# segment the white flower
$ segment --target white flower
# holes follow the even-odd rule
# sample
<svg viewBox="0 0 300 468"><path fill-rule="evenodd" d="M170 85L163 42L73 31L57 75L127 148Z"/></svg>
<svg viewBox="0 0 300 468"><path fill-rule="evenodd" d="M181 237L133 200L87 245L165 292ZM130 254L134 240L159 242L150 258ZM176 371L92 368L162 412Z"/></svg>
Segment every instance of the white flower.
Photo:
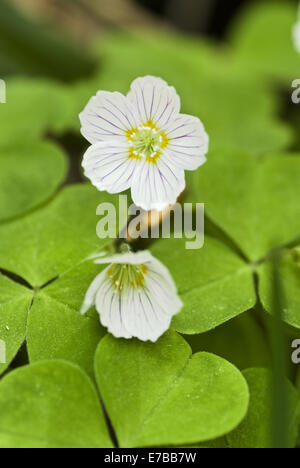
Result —
<svg viewBox="0 0 300 468"><path fill-rule="evenodd" d="M129 253L117 255L96 260L95 263L102 264L110 263L110 265L97 276L88 290L80 314L85 314L89 308L95 305L100 317L101 324L117 338L138 338L143 341L150 341L154 342L169 328L172 317L180 311L182 303L178 296L175 284L168 270L147 251L136 253Z"/></svg>
<svg viewBox="0 0 300 468"><path fill-rule="evenodd" d="M117 92L100 91L90 101L80 116L82 127L82 133L92 145L87 151L82 164L86 175L99 190L111 193L118 193L131 188L133 202L145 210L161 210L170 204L174 204L185 187L184 170L195 170L206 161L205 155L208 150L208 137L200 120L196 117L180 114L180 99L173 87L169 87L166 82L158 78L148 76L136 79L132 84L129 94L125 96Z"/></svg>

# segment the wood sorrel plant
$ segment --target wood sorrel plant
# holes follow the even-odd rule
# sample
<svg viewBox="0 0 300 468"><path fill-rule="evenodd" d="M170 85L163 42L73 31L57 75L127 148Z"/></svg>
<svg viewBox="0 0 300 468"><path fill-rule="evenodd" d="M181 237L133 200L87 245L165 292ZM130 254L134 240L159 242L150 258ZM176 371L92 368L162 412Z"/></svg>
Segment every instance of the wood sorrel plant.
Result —
<svg viewBox="0 0 300 468"><path fill-rule="evenodd" d="M258 2L233 28L225 49L177 34L145 32L115 33L105 41L99 40L99 67L90 79L68 86L39 79L8 79L8 101L0 107L0 338L5 344L5 363L0 363L0 447L224 447L241 448L269 447L275 444L296 447L299 439L299 366L287 361L287 377L282 376L282 349L291 354L294 350L291 345L300 334L300 272L298 257L300 241L300 160L297 133L299 125L298 106L290 108L285 122L278 118L280 106L290 105L290 83L299 77L300 56L293 46L291 32L296 20L296 10L285 2ZM68 165L65 152L57 144L58 135L67 131L79 163L84 150L71 132L79 133L77 115L97 88L126 92L133 77L149 74L162 76L177 88L182 99L183 111L202 118L211 138L209 162L197 171L186 173L187 189L181 202L206 202L206 242L200 251L185 250L185 239L170 239L134 244L133 249L141 249L169 270L184 308L172 318L170 329L154 343L134 339L116 339L101 326L97 311L92 307L82 316L80 310L90 284L101 273L110 288L146 284L146 270L139 267L122 277L119 262L112 268L94 263L90 257L103 252L111 257L115 253L111 240L96 237L96 206L111 201L119 210L116 196L82 183L60 187L65 182ZM166 151L167 132L143 121L134 126L141 134L126 134L126 148L134 157L143 153L142 159L130 158L132 169L139 163L153 171L162 161L154 153ZM279 312L284 322L282 331L275 327L271 360L268 328L272 329L274 305L273 252L281 258L276 272L284 300ZM162 300L156 308L168 312L167 321L175 310ZM274 83L287 90L286 100L279 99ZM172 198L183 184L181 168L180 183L172 186ZM55 142L45 142L44 135L55 135ZM110 420L110 433L102 408ZM277 370L272 379L272 361Z"/></svg>

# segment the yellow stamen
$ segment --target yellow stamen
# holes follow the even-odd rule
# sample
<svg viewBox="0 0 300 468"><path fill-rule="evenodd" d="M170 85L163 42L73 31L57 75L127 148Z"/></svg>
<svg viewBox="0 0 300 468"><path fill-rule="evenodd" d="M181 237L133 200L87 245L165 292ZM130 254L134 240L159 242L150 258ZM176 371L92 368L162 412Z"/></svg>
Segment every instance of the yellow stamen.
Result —
<svg viewBox="0 0 300 468"><path fill-rule="evenodd" d="M157 130L158 132L158 128L150 118L144 125L144 127L148 127L152 129L153 130Z"/></svg>
<svg viewBox="0 0 300 468"><path fill-rule="evenodd" d="M139 265L119 264L114 264L109 268L107 272L107 276L110 280L114 288L117 292L126 289L130 286L134 288L138 288L143 287L146 275L148 271L147 266L143 264Z"/></svg>
<svg viewBox="0 0 300 468"><path fill-rule="evenodd" d="M111 278L113 275L113 266L112 266L108 269L107 274L107 276Z"/></svg>
<svg viewBox="0 0 300 468"><path fill-rule="evenodd" d="M134 159L138 160L142 159L140 155L135 152L133 148L131 148L130 147L129 152L128 158L130 159Z"/></svg>
<svg viewBox="0 0 300 468"><path fill-rule="evenodd" d="M126 136L128 140L132 141L134 137L138 130L137 128L132 128L134 129L130 129L126 131Z"/></svg>
<svg viewBox="0 0 300 468"><path fill-rule="evenodd" d="M152 156L148 156L146 157L146 161L153 164L157 164L157 162L160 158L162 153L158 152L156 154Z"/></svg>
<svg viewBox="0 0 300 468"><path fill-rule="evenodd" d="M168 146L170 140L169 139L166 134L167 133L162 132L160 136L161 136L161 148L164 149Z"/></svg>

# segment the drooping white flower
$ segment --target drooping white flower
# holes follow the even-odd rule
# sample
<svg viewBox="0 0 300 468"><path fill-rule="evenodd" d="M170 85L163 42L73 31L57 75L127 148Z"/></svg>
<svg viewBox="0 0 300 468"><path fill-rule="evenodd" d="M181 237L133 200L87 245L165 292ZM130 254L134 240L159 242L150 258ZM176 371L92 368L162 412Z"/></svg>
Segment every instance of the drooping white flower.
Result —
<svg viewBox="0 0 300 468"><path fill-rule="evenodd" d="M167 268L147 251L136 253L127 253L99 259L94 263L102 264L111 263L95 279L88 290L80 314L85 314L91 307L95 305L100 317L101 324L117 338L125 338L129 339L135 337L143 341L150 341L154 342L169 328L172 317L180 311L182 303L178 296L175 284Z"/></svg>
<svg viewBox="0 0 300 468"><path fill-rule="evenodd" d="M298 22L294 25L293 30L293 39L295 48L300 54L300 6L299 4L298 17Z"/></svg>
<svg viewBox="0 0 300 468"><path fill-rule="evenodd" d="M81 132L92 145L85 154L82 164L86 175L99 190L111 193L118 193L131 188L133 202L145 210L161 210L170 204L174 204L185 187L184 170L195 170L206 161L205 154L207 153L209 140L201 121L196 117L180 114L180 99L174 88L161 79L148 76L134 80L127 96L114 92L99 91L90 101L80 116L82 127Z"/></svg>

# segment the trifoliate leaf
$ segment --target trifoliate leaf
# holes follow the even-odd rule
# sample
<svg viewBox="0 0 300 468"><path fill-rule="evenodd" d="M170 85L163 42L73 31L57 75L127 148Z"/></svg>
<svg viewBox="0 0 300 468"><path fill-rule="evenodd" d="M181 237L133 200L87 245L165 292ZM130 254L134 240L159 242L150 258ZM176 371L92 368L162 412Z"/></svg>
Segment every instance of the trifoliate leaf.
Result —
<svg viewBox="0 0 300 468"><path fill-rule="evenodd" d="M203 166L198 173L198 199L205 203L206 214L233 239L242 251L253 261L258 261L268 252L275 247L284 245L294 240L300 236L300 207L299 203L300 195L300 158L293 155L272 155L259 158L240 151L223 150L210 153L209 163Z"/></svg>
<svg viewBox="0 0 300 468"><path fill-rule="evenodd" d="M77 364L93 378L94 376L93 360L96 349L101 339L107 332L101 327L98 314L92 314L81 316L79 312L86 292L90 284L100 270L100 268L91 262L86 262L67 273L39 292L35 298L29 315L27 337L27 343L30 362L54 359L63 359Z"/></svg>
<svg viewBox="0 0 300 468"><path fill-rule="evenodd" d="M156 344L145 343L135 340L118 340L108 335L101 341L96 356L96 375L101 394L119 441L120 447L158 446L191 444L216 438L227 433L241 421L246 413L248 402L248 389L243 377L236 368L223 359L209 353L199 353L192 356L190 346L178 335L171 332L163 336Z"/></svg>
<svg viewBox="0 0 300 468"><path fill-rule="evenodd" d="M53 144L34 141L26 143L16 143L13 145L6 145L0 146L0 222L19 215L29 210L47 200L64 180L67 168L67 161L62 151Z"/></svg>
<svg viewBox="0 0 300 468"><path fill-rule="evenodd" d="M5 448L99 448L103 447L108 448L112 446L106 426L104 417L96 390L87 376L78 367L62 361L44 362L23 367L7 375L0 383L0 410L1 414L0 431L0 447Z"/></svg>
<svg viewBox="0 0 300 468"><path fill-rule="evenodd" d="M27 317L32 300L33 294L30 290L12 281L0 274L0 341L2 339L0 355L0 374L5 371L17 353L25 339L26 331Z"/></svg>
<svg viewBox="0 0 300 468"><path fill-rule="evenodd" d="M241 259L221 243L206 236L204 247L199 250L185 250L185 240L177 239L159 240L152 248L152 253L166 265L173 277L184 305L183 310L173 319L173 325L177 331L188 334L202 333L212 329L251 308L256 304L256 298L251 268Z"/></svg>
<svg viewBox="0 0 300 468"><path fill-rule="evenodd" d="M114 203L115 198L106 193L102 193L87 185L74 185L66 188L46 207L22 219L4 226L0 227L0 267L17 274L28 281L33 287L38 288L74 267L92 254L104 248L111 240L98 238L96 232L97 223L100 218L96 216L96 209L100 203L105 202Z"/></svg>
<svg viewBox="0 0 300 468"><path fill-rule="evenodd" d="M271 426L272 422L271 411L272 392L273 392L271 381L271 372L265 369L253 368L248 369L243 372L249 386L250 392L250 403L247 416L237 429L227 435L227 439L231 448L271 448ZM290 382L286 379L288 394L289 411L288 418L289 422L288 439L289 448L295 447L298 430L297 410L299 398L296 390Z"/></svg>

